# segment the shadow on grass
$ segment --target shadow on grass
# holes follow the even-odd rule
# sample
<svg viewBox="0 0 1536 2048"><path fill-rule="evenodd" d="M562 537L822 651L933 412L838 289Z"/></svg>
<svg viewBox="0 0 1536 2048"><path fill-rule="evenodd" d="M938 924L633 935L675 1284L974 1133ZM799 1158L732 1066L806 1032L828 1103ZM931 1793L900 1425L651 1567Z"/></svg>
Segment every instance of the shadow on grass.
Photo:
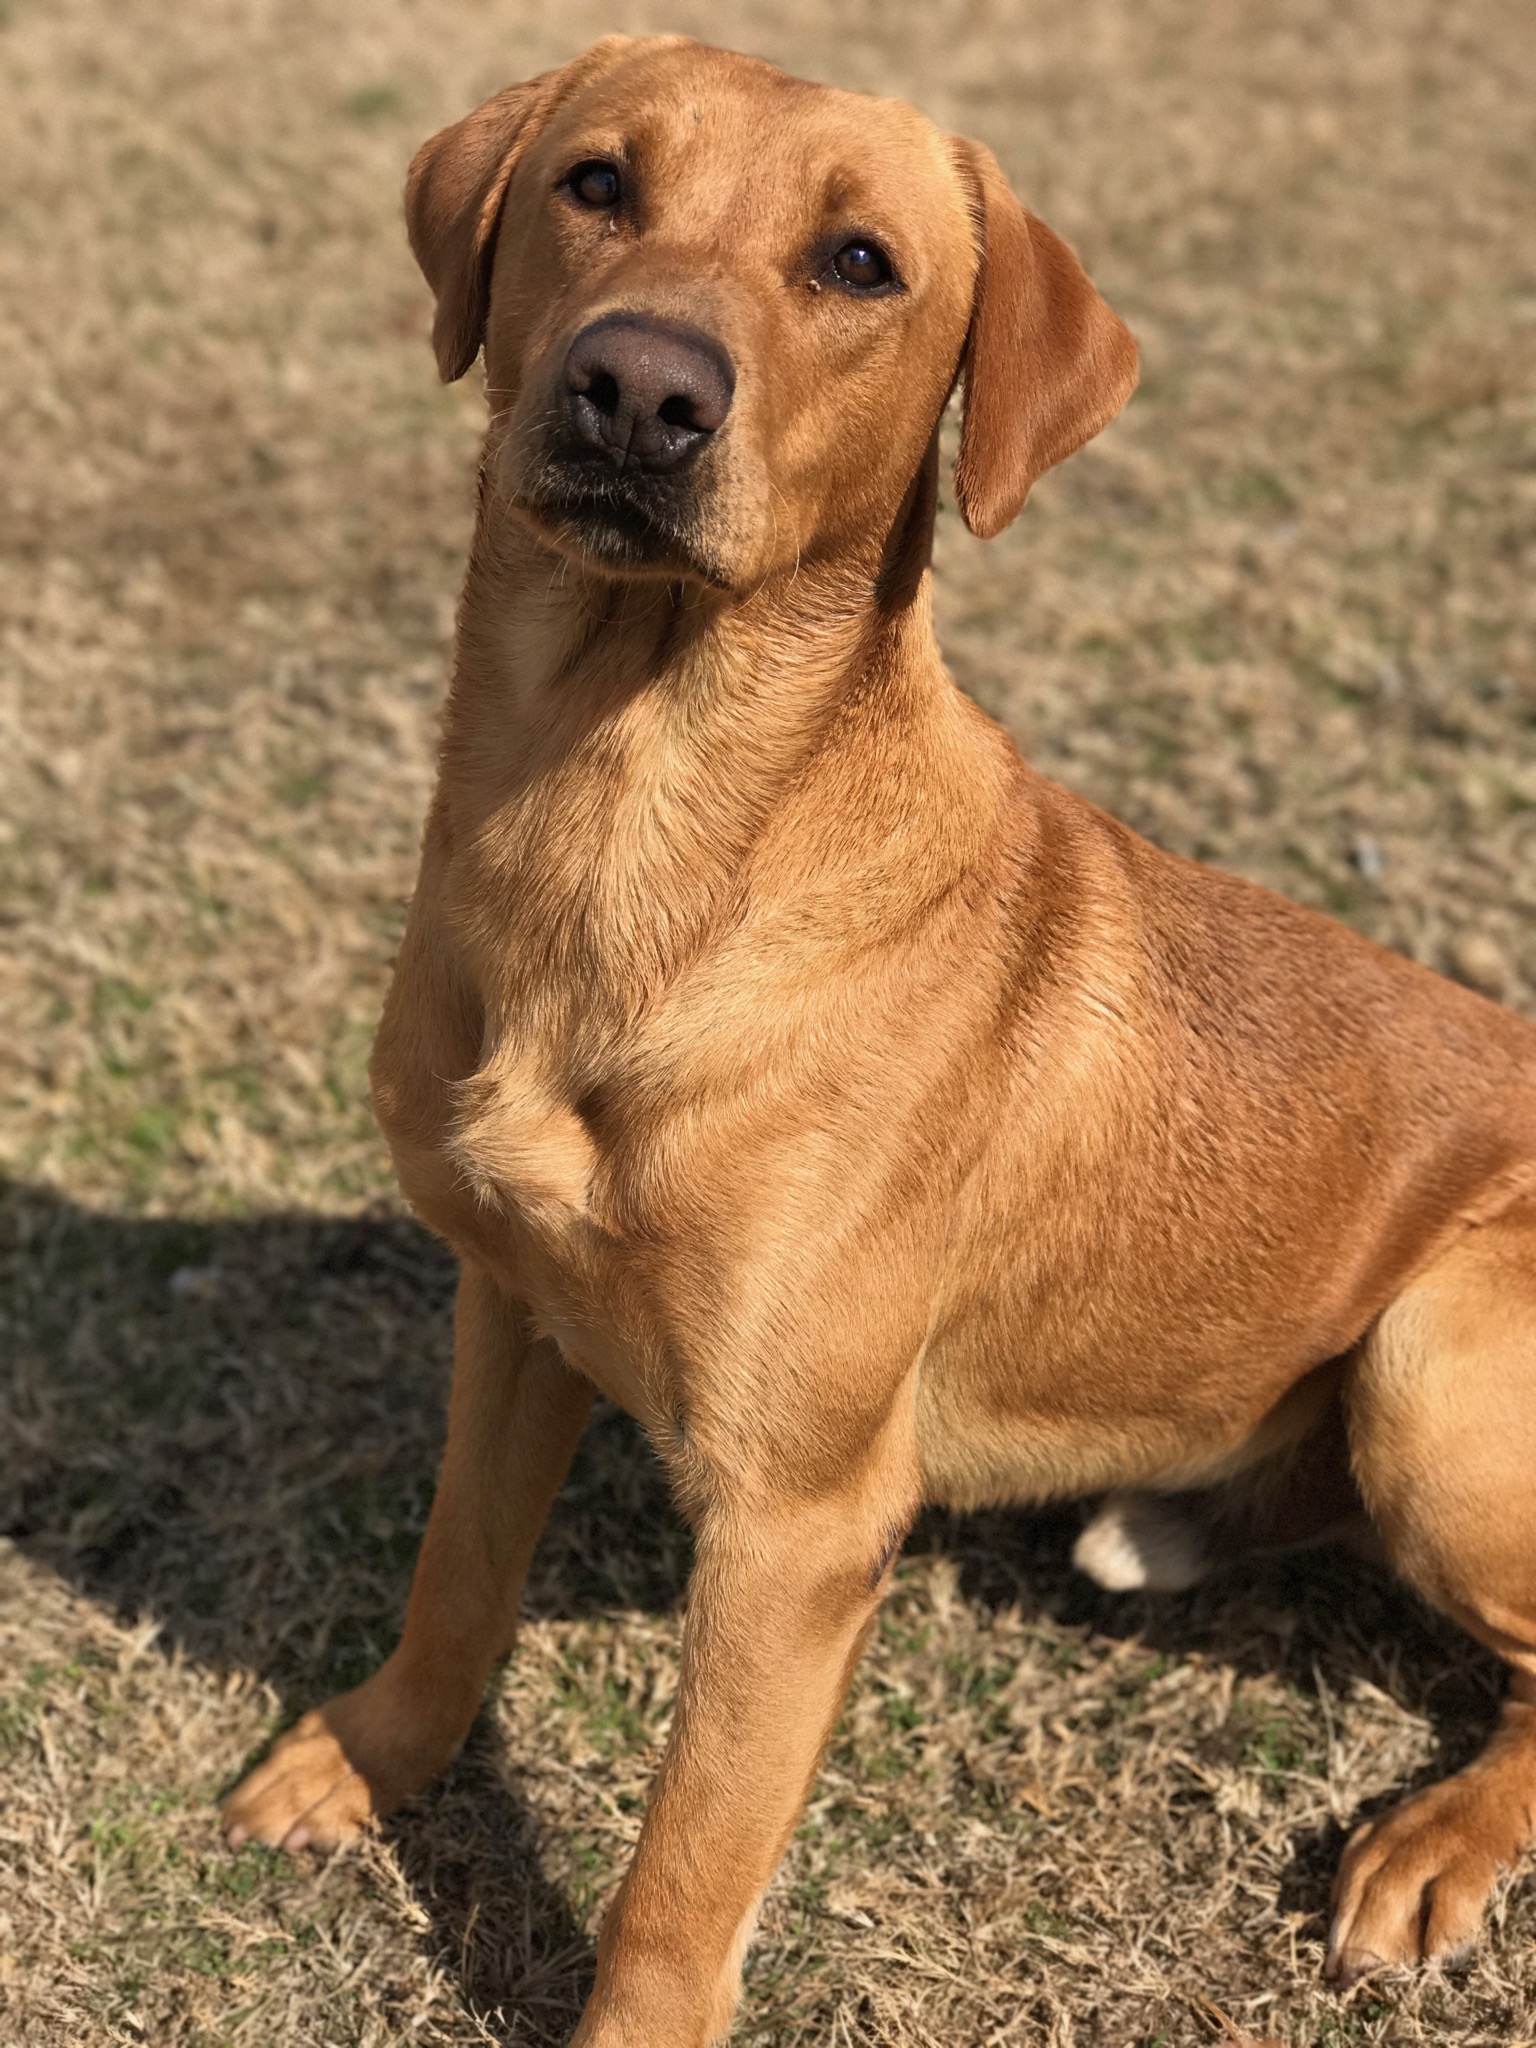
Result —
<svg viewBox="0 0 1536 2048"><path fill-rule="evenodd" d="M153 1615L168 1641L210 1670L253 1670L275 1687L290 1715L367 1675L393 1645L433 1488L444 1428L454 1270L449 1254L417 1226L391 1215L343 1221L295 1214L198 1223L92 1214L43 1189L0 1182L0 1532L126 1621ZM537 1823L491 1737L480 1726L435 1792L403 1811L389 1828L408 1883L432 1922L432 1945L478 2011L502 2017L517 2039L565 2039L590 1972L590 1946L561 1896L540 1877ZM589 1429L540 1548L527 1593L530 1610L553 1617L674 1607L685 1584L691 1545L648 1446L625 1417L603 1408Z"/></svg>
<svg viewBox="0 0 1536 2048"><path fill-rule="evenodd" d="M565 2043L576 2023L593 1975L592 1945L561 1891L541 1874L539 1817L509 1782L500 1745L481 1720L458 1758L431 1792L396 1815L385 1828L408 1887L431 1919L431 1946L469 2005L496 2037L521 2043Z"/></svg>
<svg viewBox="0 0 1536 2048"><path fill-rule="evenodd" d="M197 1223L91 1214L42 1189L0 1182L0 1358L4 1359L0 1525L21 1548L127 1619L151 1613L190 1656L213 1668L256 1669L293 1712L366 1675L392 1646L433 1488L446 1396L454 1264L426 1232L392 1215L341 1221L297 1214ZM1185 1657L1197 1653L1310 1690L1343 1693L1362 1677L1434 1722L1441 1752L1427 1778L1461 1763L1485 1736L1500 1685L1495 1663L1388 1578L1327 1552L1240 1566L1186 1597L1104 1595L1070 1567L1077 1510L923 1516L907 1549L954 1559L966 1598ZM536 1823L479 1732L440 1789L400 1817L393 1832L409 1882L432 1919L437 1948L482 2011L504 2007L541 2029L567 2018L588 1950L563 1901L537 1878ZM691 1545L656 1462L635 1426L606 1408L592 1423L539 1550L527 1595L532 1612L567 1618L617 1608L670 1611L683 1594ZM1287 1883L1292 1910L1322 1912L1339 1844L1334 1832L1297 1845Z"/></svg>
<svg viewBox="0 0 1536 2048"><path fill-rule="evenodd" d="M1273 1676L1298 1693L1327 1702L1346 1697L1363 1680L1431 1724L1434 1751L1412 1778L1364 1804L1350 1823L1375 1817L1410 1792L1468 1763L1492 1733L1505 1683L1499 1661L1387 1572L1333 1547L1240 1559L1185 1595L1106 1593L1073 1567L1070 1552L1084 1520L1080 1506L1066 1505L1029 1514L994 1511L961 1517L929 1511L913 1531L907 1550L950 1557L967 1600L995 1608L1012 1607L1088 1637L1138 1643L1175 1661L1198 1655L1234 1669L1239 1677ZM1278 1902L1281 1912L1306 1914L1321 1933L1347 1828L1333 1823L1293 1839ZM1234 1753L1220 1760L1237 1762L1245 1747L1242 1733L1233 1731Z"/></svg>

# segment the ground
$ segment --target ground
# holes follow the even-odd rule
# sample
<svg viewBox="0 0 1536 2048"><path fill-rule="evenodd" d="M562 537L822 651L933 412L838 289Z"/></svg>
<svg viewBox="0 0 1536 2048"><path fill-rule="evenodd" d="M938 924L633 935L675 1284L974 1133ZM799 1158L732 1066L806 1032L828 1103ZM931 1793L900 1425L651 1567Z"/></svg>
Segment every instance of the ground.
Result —
<svg viewBox="0 0 1536 2048"><path fill-rule="evenodd" d="M490 91L615 27L680 26L847 84L900 93L996 148L1023 195L1076 244L1143 344L1146 379L1125 420L1042 487L1015 530L983 548L942 515L937 605L955 672L1041 764L1168 846L1258 877L1526 1010L1536 1005L1536 37L1515 0L619 0L10 0L0 11L0 415L8 448L0 480L0 1213L0 1528L0 2034L19 2047L561 2043L669 1715L688 1545L646 1447L619 1416L597 1421L538 1560L525 1633L459 1766L379 1838L323 1864L221 1848L213 1801L288 1716L370 1665L393 1639L441 1436L450 1269L397 1205L366 1103L363 1062L409 888L468 517L480 391L435 384L426 294L405 253L397 191L414 143ZM1473 1748L1492 1718L1497 1672L1453 1630L1364 1566L1329 1558L1238 1570L1211 1590L1159 1601L1097 1595L1066 1563L1078 1511L928 1519L916 1530L748 1965L740 2043L1179 2048L1249 2035L1302 2044L1511 2044L1536 2040L1536 1887L1511 1888L1468 1969L1334 1997L1318 1981L1329 1876L1346 1826Z"/></svg>

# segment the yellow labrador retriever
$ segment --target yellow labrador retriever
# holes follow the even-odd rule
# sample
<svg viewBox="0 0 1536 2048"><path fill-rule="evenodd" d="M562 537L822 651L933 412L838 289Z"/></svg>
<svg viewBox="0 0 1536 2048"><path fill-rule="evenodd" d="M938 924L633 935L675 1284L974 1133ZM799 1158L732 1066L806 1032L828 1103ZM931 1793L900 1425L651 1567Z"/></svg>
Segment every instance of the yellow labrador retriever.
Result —
<svg viewBox="0 0 1536 2048"><path fill-rule="evenodd" d="M827 89L682 39L615 40L495 98L422 148L406 190L411 241L436 298L435 349L445 379L485 356L491 419L441 758L417 888L373 1063L375 1103L410 1201L462 1259L448 1448L398 1650L366 1685L311 1712L227 1802L230 1839L330 1845L426 1785L455 1751L514 1632L526 1564L598 1388L643 1422L697 1532L678 1707L636 1853L603 1929L583 2048L703 2048L727 2030L753 1914L791 1831L903 1535L920 1503L1028 1502L1111 1489L1079 1557L1108 1582L1186 1583L1233 1541L1303 1540L1366 1510L1398 1570L1510 1664L1502 1725L1478 1762L1356 1833L1343 1860L1329 1950L1334 1978L1450 1955L1472 1941L1492 1882L1532 1837L1536 1769L1536 1031L1498 1008L1253 885L1171 858L1033 771L947 675L931 626L929 566L940 416L958 377L966 392L955 496L971 530L992 536L1018 513L1033 481L1115 416L1136 383L1136 347L1062 242L1011 195L991 155L901 106Z"/></svg>

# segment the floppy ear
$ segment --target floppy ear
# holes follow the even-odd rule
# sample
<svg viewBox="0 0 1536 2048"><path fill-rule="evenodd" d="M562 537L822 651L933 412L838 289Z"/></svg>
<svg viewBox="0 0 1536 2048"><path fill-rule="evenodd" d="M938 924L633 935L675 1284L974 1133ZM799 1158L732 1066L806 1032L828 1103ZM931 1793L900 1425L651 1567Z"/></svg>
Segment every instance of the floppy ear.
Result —
<svg viewBox="0 0 1536 2048"><path fill-rule="evenodd" d="M408 171L404 203L410 246L437 300L432 342L440 374L445 383L461 377L473 364L485 335L492 263L503 204L517 163L557 104L577 85L610 63L632 39L616 36L605 38L572 63L501 91L459 122L435 134L416 153Z"/></svg>
<svg viewBox="0 0 1536 2048"><path fill-rule="evenodd" d="M1088 441L1122 409L1138 381L1138 348L1128 330L1095 290L1070 248L1015 198L991 152L979 144L956 140L957 159L968 182L980 253L969 332L962 361L965 388L961 443L955 477L957 501L968 528L985 539L994 536L1017 515L1037 477Z"/></svg>

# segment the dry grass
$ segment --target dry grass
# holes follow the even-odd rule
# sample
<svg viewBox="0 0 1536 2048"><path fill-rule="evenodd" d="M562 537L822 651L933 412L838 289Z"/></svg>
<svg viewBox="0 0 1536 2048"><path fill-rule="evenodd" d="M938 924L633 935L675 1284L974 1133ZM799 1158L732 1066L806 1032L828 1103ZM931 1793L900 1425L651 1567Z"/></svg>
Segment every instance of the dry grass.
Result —
<svg viewBox="0 0 1536 2048"><path fill-rule="evenodd" d="M623 1859L669 1710L687 1545L644 1446L617 1416L596 1424L539 1558L526 1637L450 1780L376 1842L319 1868L219 1848L210 1801L286 1714L369 1665L395 1628L439 1443L450 1272L393 1205L361 1068L409 881L467 513L478 398L435 387L395 194L412 143L487 90L615 26L680 25L846 82L902 92L998 147L1024 192L1081 247L1144 341L1148 380L1131 414L988 551L943 524L941 620L958 672L1046 765L1166 843L1256 874L1529 1009L1536 1000L1536 251L1531 235L1536 43L1520 0L724 0L716 7L471 0L11 0L0 28L3 388L0 901L5 1551L0 1619L0 2034L21 2045L558 2042L577 2005L595 1917ZM1073 1517L932 1518L917 1532L750 1962L739 2040L768 2044L1202 2044L1232 2027L1301 2044L1536 2041L1536 1897L1516 1888L1469 1971L1332 1999L1316 1982L1329 1869L1348 1820L1469 1749L1489 1722L1496 1674L1450 1629L1361 1568L1325 1560L1256 1568L1193 1597L1156 1603L1098 1596L1066 1567Z"/></svg>

